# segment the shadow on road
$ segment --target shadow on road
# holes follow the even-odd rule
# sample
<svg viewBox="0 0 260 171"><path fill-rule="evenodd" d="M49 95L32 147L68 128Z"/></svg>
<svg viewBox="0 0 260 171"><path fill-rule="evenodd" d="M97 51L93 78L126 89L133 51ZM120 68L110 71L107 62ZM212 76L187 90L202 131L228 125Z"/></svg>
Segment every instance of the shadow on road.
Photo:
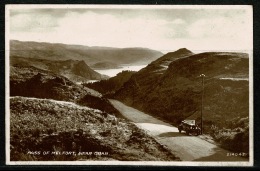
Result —
<svg viewBox="0 0 260 171"><path fill-rule="evenodd" d="M188 136L188 135L184 133L174 132L164 132L166 133L162 133L157 136L160 137L179 137Z"/></svg>

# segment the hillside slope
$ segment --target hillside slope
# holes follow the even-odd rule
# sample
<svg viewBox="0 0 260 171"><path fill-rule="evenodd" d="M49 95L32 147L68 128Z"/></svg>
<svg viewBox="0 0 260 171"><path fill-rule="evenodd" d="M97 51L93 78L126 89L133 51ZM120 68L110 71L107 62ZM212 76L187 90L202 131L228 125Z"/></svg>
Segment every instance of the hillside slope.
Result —
<svg viewBox="0 0 260 171"><path fill-rule="evenodd" d="M204 53L194 55L186 50L182 49L171 54L172 58L176 55L178 59L174 60L168 66L162 66L160 62L165 56L150 64L147 67L136 73L115 93L114 97L127 104L143 111L162 118L171 123L177 125L182 119L190 118L200 120L202 83L199 74L205 74L204 109L204 115L205 125L210 126L213 124L219 126L226 126L226 121L239 117L247 117L249 112L249 85L248 81L249 67L249 60L247 54L237 53Z"/></svg>
<svg viewBox="0 0 260 171"><path fill-rule="evenodd" d="M161 79L166 71L167 71L169 66L172 61L174 61L193 55L193 53L192 52L184 48L177 51L169 53L152 62L146 67L142 69L133 75L130 80L125 83L115 94L115 97L119 99L124 101L126 104L131 105L135 103L139 103L140 102L136 102L137 99L146 99L146 96L150 94L154 89L156 87L157 87L159 83L160 85ZM140 105L144 104L140 101L142 103L138 104Z"/></svg>
<svg viewBox="0 0 260 171"><path fill-rule="evenodd" d="M59 61L41 59L27 58L23 57L11 56L10 59L10 65L15 66L32 66L36 68L53 72L66 77L71 80L77 82L83 82L89 80L99 80L104 79L109 77L102 75L98 73L92 69L82 60L83 61L71 60L64 60L66 61L58 60Z"/></svg>
<svg viewBox="0 0 260 171"><path fill-rule="evenodd" d="M89 83L84 83L83 85L90 88L95 90L103 94L104 95L109 96L113 94L123 86L125 82L127 82L131 77L134 73L137 73L134 71L123 71L119 73L114 77L112 77L106 80L102 80L97 82Z"/></svg>
<svg viewBox="0 0 260 171"><path fill-rule="evenodd" d="M50 43L30 42L25 42L14 40L10 40L10 56L16 56L21 57L42 59L55 60L70 60L68 59L84 61L90 66L99 62L110 62L116 64L131 64L135 65L140 64L146 64L154 60L163 55L161 52L149 49L143 48L121 48L123 49L118 48L100 47L92 47L77 45L71 45Z"/></svg>
<svg viewBox="0 0 260 171"><path fill-rule="evenodd" d="M124 71L120 73L119 73L114 77L110 78L106 80L102 80L98 82L91 83L85 84L84 85L92 89L94 89L101 93L105 95L110 95L118 91L120 88L129 91L134 92L132 91L127 89L132 86L138 86L137 82L134 80L139 79L141 85L143 85L152 86L152 82L158 80L165 71L167 70L168 66L172 61L187 57L194 54L192 52L184 48L174 52L172 52L165 55L152 62L146 67L142 69L137 73L139 74L134 74L136 72L130 71ZM127 82L131 77L133 74L135 75L134 79L133 77L134 82ZM135 77L138 75L138 78ZM130 85L133 84L135 85Z"/></svg>
<svg viewBox="0 0 260 171"><path fill-rule="evenodd" d="M113 107L107 99L103 98L101 94L91 89L78 85L64 77L54 73L47 71L42 70L32 67L10 67L10 96L19 96L40 98L44 98L64 101L75 102L88 107L95 108L119 116L119 112Z"/></svg>
<svg viewBox="0 0 260 171"><path fill-rule="evenodd" d="M46 99L42 99L21 97L12 97L10 100L10 141L11 161L63 161L86 160L99 160L144 161L172 161L179 160L166 149L152 138L147 135L133 124L125 121L124 119L118 119L112 115L91 108L80 106L70 102L58 101ZM47 151L51 152L48 154L42 154Z"/></svg>

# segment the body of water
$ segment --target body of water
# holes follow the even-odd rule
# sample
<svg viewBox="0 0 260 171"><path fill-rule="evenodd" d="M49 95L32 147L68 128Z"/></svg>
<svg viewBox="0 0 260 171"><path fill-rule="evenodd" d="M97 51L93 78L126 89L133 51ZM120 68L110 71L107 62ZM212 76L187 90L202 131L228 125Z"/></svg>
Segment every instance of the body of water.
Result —
<svg viewBox="0 0 260 171"><path fill-rule="evenodd" d="M94 70L97 72L101 74L108 75L106 76L112 77L116 76L116 75L124 70L137 71L138 71L147 66L148 65L139 65L131 66L127 65L129 66L121 66L121 68L115 69L110 69L98 70Z"/></svg>

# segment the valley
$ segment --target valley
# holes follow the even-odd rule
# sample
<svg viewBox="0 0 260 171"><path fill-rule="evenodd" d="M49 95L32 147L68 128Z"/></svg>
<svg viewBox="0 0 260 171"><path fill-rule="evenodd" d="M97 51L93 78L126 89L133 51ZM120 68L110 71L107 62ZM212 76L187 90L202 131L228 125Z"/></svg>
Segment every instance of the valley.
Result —
<svg viewBox="0 0 260 171"><path fill-rule="evenodd" d="M208 52L196 54L185 48L165 54L150 49L140 48L114 48L30 42L11 41L10 66L10 138L11 156L13 161L56 160L82 160L157 161L248 161L249 153L249 57L247 53L215 52ZM177 128L179 123L186 119L195 120L197 124L201 126L201 113L203 109L203 130L204 134L197 137L179 133ZM82 155L78 156L42 156L28 155L26 149L30 151L48 150L54 151L95 152L104 152L105 156ZM230 153L248 154L244 156L229 156ZM200 74L205 74L204 83L202 81ZM202 90L204 90L202 107Z"/></svg>

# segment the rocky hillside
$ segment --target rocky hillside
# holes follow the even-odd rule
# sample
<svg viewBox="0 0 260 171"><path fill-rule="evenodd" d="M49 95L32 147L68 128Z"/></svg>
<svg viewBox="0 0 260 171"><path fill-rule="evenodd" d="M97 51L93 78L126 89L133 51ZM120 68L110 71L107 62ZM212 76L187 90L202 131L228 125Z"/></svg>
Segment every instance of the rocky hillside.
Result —
<svg viewBox="0 0 260 171"><path fill-rule="evenodd" d="M239 53L208 53L194 54L186 49L182 49L168 54L151 63L145 68L136 73L115 93L114 97L129 105L153 115L158 116L173 124L177 124L182 120L188 118L196 119L199 121L201 106L202 80L198 75L205 74L204 109L204 113L205 125L211 126L213 124L220 126L226 126L225 122L236 117L247 117L249 113L249 84L248 80L249 70L249 60L247 54Z"/></svg>
<svg viewBox="0 0 260 171"><path fill-rule="evenodd" d="M10 59L10 65L15 66L32 66L36 68L53 72L66 77L71 80L77 82L83 82L89 80L99 80L108 78L108 76L105 76L98 73L92 69L82 60L83 61L73 60L64 60L66 61L58 60L57 61L51 60L39 59L31 58L19 57L15 56L11 56Z"/></svg>
<svg viewBox="0 0 260 171"><path fill-rule="evenodd" d="M49 71L43 70L30 66L10 66L10 73L10 157L11 161L50 161L99 160L104 161L108 160L133 161L172 161L179 160L171 152L133 124L126 121L107 99L97 92L81 85L76 84L65 77ZM46 154L47 150L50 153Z"/></svg>
<svg viewBox="0 0 260 171"><path fill-rule="evenodd" d="M123 119L118 119L112 115L95 109L80 106L70 102L58 101L46 99L41 99L21 97L12 97L10 100L10 153L11 161L62 161L85 160L97 160L144 161L173 161L179 159L174 156L166 149L131 123L127 122ZM42 154L49 150L48 154Z"/></svg>
<svg viewBox="0 0 260 171"><path fill-rule="evenodd" d="M131 64L135 65L140 64L146 64L158 58L163 55L161 52L149 49L143 48L122 48L124 49L119 48L99 47L92 47L76 45L57 44L51 43L29 42L23 42L14 40L10 40L10 56L16 56L21 57L42 59L55 60L70 60L68 59L83 61L89 65L95 64L99 62L110 62L114 64Z"/></svg>
<svg viewBox="0 0 260 171"><path fill-rule="evenodd" d="M58 100L71 101L75 101L81 98L86 94L91 94L91 92L77 85L65 77L59 75L48 71L41 70L37 68L31 67L10 67L10 96L21 96L41 98L48 98ZM94 93L93 95L98 95L98 93Z"/></svg>
<svg viewBox="0 0 260 171"><path fill-rule="evenodd" d="M65 77L59 75L51 72L42 70L32 67L10 67L10 96L19 96L40 98L44 98L58 100L73 102L81 104L92 108L99 109L106 112L119 116L119 112L113 107L107 99L103 98L101 94L93 90L76 84Z"/></svg>

